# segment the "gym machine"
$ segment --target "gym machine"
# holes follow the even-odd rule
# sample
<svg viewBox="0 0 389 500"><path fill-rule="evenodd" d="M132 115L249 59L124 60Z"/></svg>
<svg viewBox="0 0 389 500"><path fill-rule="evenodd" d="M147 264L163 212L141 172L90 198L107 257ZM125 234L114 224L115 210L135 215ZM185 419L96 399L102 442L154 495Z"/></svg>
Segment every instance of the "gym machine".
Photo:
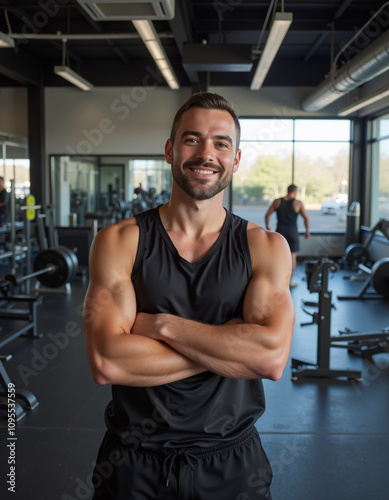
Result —
<svg viewBox="0 0 389 500"><path fill-rule="evenodd" d="M354 269L358 269L358 274L350 276L344 276L344 279L350 279L350 281L358 281L363 282L362 286L356 295L337 296L339 300L365 299L374 298L372 299L389 298L389 258L383 258L378 260L374 263L370 264L371 260L368 248L376 232L379 231L389 240L389 220L382 218L369 230L369 235L363 244L357 243L351 244L346 248L344 257L340 263L346 263ZM369 291L369 288L374 288L375 292Z"/></svg>
<svg viewBox="0 0 389 500"><path fill-rule="evenodd" d="M340 268L332 261L327 259L323 259L319 261L306 261L305 268L308 288L311 293L316 292L319 294L318 308L318 313L315 317L318 327L317 354L316 363L304 360L292 358L292 381L296 381L306 377L325 378L338 378L342 377L359 382L361 381L361 372L356 370L338 369L334 369L330 368L330 349L332 346L332 339L330 335L332 302L331 304L332 293L328 288L328 277L330 271L334 273Z"/></svg>
<svg viewBox="0 0 389 500"><path fill-rule="evenodd" d="M358 276L362 276L361 272L365 274L364 282L359 292L355 295L339 295L336 297L340 300L367 299L376 299L389 298L389 258L382 258L374 263L371 268L362 263L358 264L359 271ZM372 287L378 293L369 292L368 289Z"/></svg>
<svg viewBox="0 0 389 500"><path fill-rule="evenodd" d="M380 231L389 241L389 221L381 217L373 227L369 229L369 235L366 240L363 244L359 243L354 243L347 246L343 259L351 268L357 269L360 264L367 264L370 260L369 247L377 231Z"/></svg>

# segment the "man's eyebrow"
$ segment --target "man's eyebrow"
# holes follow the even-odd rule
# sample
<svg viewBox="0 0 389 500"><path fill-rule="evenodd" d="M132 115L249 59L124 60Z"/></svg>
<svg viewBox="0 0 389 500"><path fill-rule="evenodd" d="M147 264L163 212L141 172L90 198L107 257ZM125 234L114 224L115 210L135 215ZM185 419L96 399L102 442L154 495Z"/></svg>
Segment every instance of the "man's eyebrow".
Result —
<svg viewBox="0 0 389 500"><path fill-rule="evenodd" d="M196 137L202 137L203 134L201 132L193 130L187 130L182 133L182 137L185 138L186 136L190 136L192 135ZM231 144L233 144L233 141L231 137L227 135L215 135L211 137L214 139L225 141Z"/></svg>
<svg viewBox="0 0 389 500"><path fill-rule="evenodd" d="M227 135L216 135L212 137L215 139L216 139L228 142L228 143L232 144L233 142L231 137Z"/></svg>
<svg viewBox="0 0 389 500"><path fill-rule="evenodd" d="M187 136L192 136L192 135L197 137L201 137L202 136L201 132L200 132L193 130L187 130L182 133L182 137L185 138Z"/></svg>

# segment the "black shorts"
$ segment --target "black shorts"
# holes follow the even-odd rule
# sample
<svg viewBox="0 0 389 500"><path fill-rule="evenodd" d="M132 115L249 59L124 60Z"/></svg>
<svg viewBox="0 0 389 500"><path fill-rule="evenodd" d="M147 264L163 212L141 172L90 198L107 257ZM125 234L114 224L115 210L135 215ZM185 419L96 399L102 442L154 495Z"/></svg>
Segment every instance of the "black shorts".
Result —
<svg viewBox="0 0 389 500"><path fill-rule="evenodd" d="M271 499L270 488L272 473L268 459L262 447L258 433L255 429L245 434L242 438L209 448L164 449L159 452L147 451L140 448L134 451L122 444L119 437L109 431L106 434L100 449L93 476L95 492L92 500L254 500Z"/></svg>

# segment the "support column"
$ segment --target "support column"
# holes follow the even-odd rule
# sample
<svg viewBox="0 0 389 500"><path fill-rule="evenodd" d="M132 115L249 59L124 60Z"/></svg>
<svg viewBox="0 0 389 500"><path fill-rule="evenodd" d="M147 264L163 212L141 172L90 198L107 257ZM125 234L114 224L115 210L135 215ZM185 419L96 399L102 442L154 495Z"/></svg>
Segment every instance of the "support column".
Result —
<svg viewBox="0 0 389 500"><path fill-rule="evenodd" d="M28 85L28 140L30 164L30 171L31 193L35 196L37 203L47 203L47 180L46 167L45 126L45 116L44 93L44 87L40 85Z"/></svg>

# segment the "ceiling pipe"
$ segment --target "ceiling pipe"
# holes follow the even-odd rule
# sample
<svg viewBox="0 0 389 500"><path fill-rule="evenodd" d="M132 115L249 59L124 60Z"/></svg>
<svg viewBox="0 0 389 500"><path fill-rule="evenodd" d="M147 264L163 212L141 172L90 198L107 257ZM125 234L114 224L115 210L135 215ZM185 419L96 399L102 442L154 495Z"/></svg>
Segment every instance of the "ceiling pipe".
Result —
<svg viewBox="0 0 389 500"><path fill-rule="evenodd" d="M15 33L11 33L9 36L13 39L40 40L61 40L65 38L68 40L100 40L133 39L139 39L139 35L137 32L129 33L105 33L83 34L65 34L59 32L55 34ZM158 33L158 38L173 38L173 34L169 32Z"/></svg>
<svg viewBox="0 0 389 500"><path fill-rule="evenodd" d="M389 69L389 31L387 31L354 57L322 83L307 96L302 100L302 106L305 111L318 111L367 82L378 76Z"/></svg>

